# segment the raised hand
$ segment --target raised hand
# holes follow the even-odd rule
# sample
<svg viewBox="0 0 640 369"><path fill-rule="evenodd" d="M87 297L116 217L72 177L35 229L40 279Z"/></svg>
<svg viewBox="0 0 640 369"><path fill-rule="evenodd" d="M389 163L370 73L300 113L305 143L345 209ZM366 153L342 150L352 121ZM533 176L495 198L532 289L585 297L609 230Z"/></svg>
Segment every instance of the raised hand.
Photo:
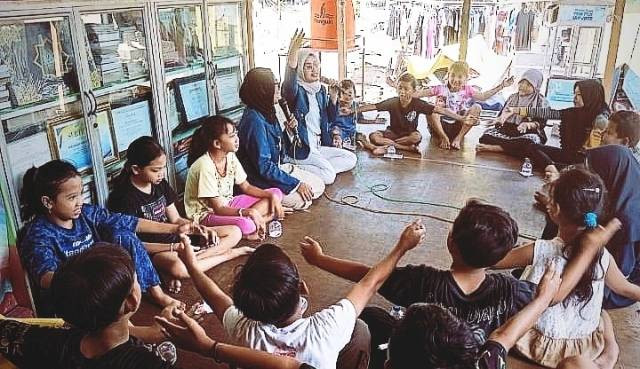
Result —
<svg viewBox="0 0 640 369"><path fill-rule="evenodd" d="M423 241L426 234L426 230L422 224L421 220L415 220L405 228L401 235L397 246L404 251L410 250L414 248Z"/></svg>
<svg viewBox="0 0 640 369"><path fill-rule="evenodd" d="M322 248L320 244L312 238L306 235L300 243L300 249L301 253L304 258L309 264L314 265L317 261L323 254Z"/></svg>
<svg viewBox="0 0 640 369"><path fill-rule="evenodd" d="M297 68L298 56L299 50L303 47L304 41L304 35L305 37L304 31L300 29L296 29L296 30L290 42L288 53L288 63L291 68Z"/></svg>

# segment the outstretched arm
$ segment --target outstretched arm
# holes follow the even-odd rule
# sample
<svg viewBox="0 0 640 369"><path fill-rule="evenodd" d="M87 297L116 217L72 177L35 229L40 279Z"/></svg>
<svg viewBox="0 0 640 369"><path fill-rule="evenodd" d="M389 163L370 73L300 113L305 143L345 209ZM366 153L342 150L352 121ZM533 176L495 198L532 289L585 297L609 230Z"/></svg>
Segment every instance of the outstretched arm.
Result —
<svg viewBox="0 0 640 369"><path fill-rule="evenodd" d="M311 237L307 236L300 243L300 249L303 256L308 263L335 275L353 282L358 282L369 272L371 268L364 264L358 262L336 258L328 255L324 255L321 245Z"/></svg>
<svg viewBox="0 0 640 369"><path fill-rule="evenodd" d="M534 250L534 243L529 243L527 244L516 248L512 250L501 260L492 267L495 269L509 269L519 267L524 267L531 264L533 262Z"/></svg>
<svg viewBox="0 0 640 369"><path fill-rule="evenodd" d="M551 264L547 269L538 287L536 297L526 306L522 310L512 317L504 324L497 329L490 335L489 340L500 343L507 351L512 348L519 339L533 326L540 316L549 305L557 291L561 281L559 272L556 272L555 267Z"/></svg>
<svg viewBox="0 0 640 369"><path fill-rule="evenodd" d="M371 269L351 290L346 297L355 307L356 315L359 315L371 298L379 289L393 271L401 258L406 252L416 247L424 238L425 234L425 230L420 221L418 219L406 227L396 245L388 255Z"/></svg>
<svg viewBox="0 0 640 369"><path fill-rule="evenodd" d="M275 355L260 351L219 342L209 338L203 328L193 319L183 312L179 312L176 318L171 321L163 317L155 317L157 323L161 326L164 333L179 347L213 359L222 362L246 368L265 369L299 369L302 364L293 358Z"/></svg>
<svg viewBox="0 0 640 369"><path fill-rule="evenodd" d="M180 258L185 265L194 284L199 293L203 298L205 302L211 306L219 320L222 321L224 314L229 307L233 305L232 299L212 280L200 269L195 253L187 236L181 234L180 238L181 244L177 251Z"/></svg>
<svg viewBox="0 0 640 369"><path fill-rule="evenodd" d="M472 96L474 100L481 101L485 101L499 92L503 89L510 86L514 83L514 78L510 76L510 78L503 80L500 84L493 88L489 90L480 92L475 92Z"/></svg>

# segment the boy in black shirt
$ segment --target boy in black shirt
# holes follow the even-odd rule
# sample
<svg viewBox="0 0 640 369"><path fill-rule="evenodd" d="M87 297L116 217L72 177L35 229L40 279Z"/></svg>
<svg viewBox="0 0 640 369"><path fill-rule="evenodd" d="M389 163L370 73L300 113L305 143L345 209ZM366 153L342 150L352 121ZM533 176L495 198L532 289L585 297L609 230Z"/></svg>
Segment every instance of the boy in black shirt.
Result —
<svg viewBox="0 0 640 369"><path fill-rule="evenodd" d="M518 225L507 212L498 207L471 200L459 213L447 240L447 245L453 261L450 270L441 270L425 265L411 265L397 268L378 292L394 304L406 307L415 303L432 303L446 308L462 320L479 328L479 334L485 337L530 302L534 293L535 285L526 281L520 281L507 274L487 274L485 270L502 259L515 246L518 236ZM368 266L355 262L338 259L323 254L320 245L308 236L301 246L303 255L309 263L336 275L354 281L359 281L369 269ZM367 307L360 316L369 326L371 332L372 348L371 364L374 369L377 360L379 366L385 360L375 355L377 345L388 342L390 327L385 323L390 314L378 307Z"/></svg>
<svg viewBox="0 0 640 369"><path fill-rule="evenodd" d="M408 73L404 73L399 78L396 86L398 97L388 99L376 104L369 104L359 107L359 112L374 111L388 111L390 115L390 126L383 131L376 131L370 134L369 138L370 142L364 141L359 142L375 155L384 155L388 146L393 146L397 149L413 152L420 152L418 146L422 139L421 134L417 131L419 114L429 115L435 112L472 126L475 118L461 116L449 110L428 103L418 98L413 97L416 91L417 82L414 76Z"/></svg>
<svg viewBox="0 0 640 369"><path fill-rule="evenodd" d="M20 369L169 369L176 368L148 350L139 339L129 334L134 332L149 341L158 342L165 339L168 333L184 348L227 362L263 369L300 368L300 363L290 358L281 358L252 350L219 343L207 337L203 329L183 312L174 311L157 320L163 323L164 329L158 325L150 327L133 327L129 319L138 309L141 299L141 293L131 258L123 248L108 244L97 244L85 252L71 258L55 272L51 285L52 299L57 314L73 327L69 329L39 327L8 319L0 320L0 353ZM175 321L176 316L188 328L180 328L166 320L167 316Z"/></svg>
<svg viewBox="0 0 640 369"><path fill-rule="evenodd" d="M452 314L448 309L432 304L417 303L410 306L404 318L393 323L394 327L388 345L385 369L457 368L498 369L506 369L506 361L507 353L516 343L535 323L543 312L549 305L563 300L575 286L594 257L619 229L620 223L615 219L605 227L601 227L584 237L576 247L581 247L585 257L572 263L570 272L566 268L562 279L553 264L549 265L537 288L535 298L519 312L512 317L504 324L492 332L487 341L470 325ZM565 358L556 369L597 369L601 367L609 367L616 362L619 352L611 320L607 314L603 312L605 348L595 361L581 356ZM374 369L379 367L369 366Z"/></svg>

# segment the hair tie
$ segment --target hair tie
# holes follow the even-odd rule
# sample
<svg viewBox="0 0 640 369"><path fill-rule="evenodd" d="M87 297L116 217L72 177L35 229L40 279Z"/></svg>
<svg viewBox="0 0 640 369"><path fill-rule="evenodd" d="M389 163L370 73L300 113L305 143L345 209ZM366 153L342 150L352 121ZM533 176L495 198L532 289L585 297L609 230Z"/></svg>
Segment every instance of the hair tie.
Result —
<svg viewBox="0 0 640 369"><path fill-rule="evenodd" d="M592 212L586 212L584 216L584 223L587 229L593 229L597 227L598 225L598 217L596 213Z"/></svg>

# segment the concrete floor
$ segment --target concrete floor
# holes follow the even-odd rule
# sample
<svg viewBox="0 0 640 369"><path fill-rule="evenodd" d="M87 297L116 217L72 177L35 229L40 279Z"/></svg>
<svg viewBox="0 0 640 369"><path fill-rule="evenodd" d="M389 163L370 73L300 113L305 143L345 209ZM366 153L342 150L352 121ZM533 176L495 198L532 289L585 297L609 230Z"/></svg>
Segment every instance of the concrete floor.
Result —
<svg viewBox="0 0 640 369"><path fill-rule="evenodd" d="M429 144L429 134L424 132L423 157L429 159L421 160L417 154L410 158L395 161L373 158L365 152L358 152L358 166L351 172L340 175L334 185L327 188L327 195L338 199L350 195L358 196L358 205L378 210L430 214L453 220L457 210L424 205L393 203L376 197L367 189L378 184L390 187L380 195L396 199L406 199L447 204L459 207L470 197L480 198L507 209L518 222L522 233L538 236L542 231L544 220L543 215L532 207L532 196L541 183L539 178L525 178L519 175L520 162L501 155L489 154L476 155L474 147L483 129L473 128L462 151L443 151ZM384 256L394 244L405 225L416 216L377 214L330 202L327 198L322 198L314 204L309 213L298 213L287 217L284 223L284 234L280 239L266 240L282 246L298 265L301 274L311 289L310 312L331 304L343 296L352 284L307 265L298 251L298 242L305 234L320 240L327 254L373 264ZM636 350L640 339L640 316L636 306L611 312L621 350L617 368L640 368L640 351ZM444 245L450 224L428 218L421 217L429 232L426 242L405 256L400 264L418 264L425 263L445 269L451 261ZM234 268L242 263L244 259L238 259L215 268L207 273L228 292L232 281ZM178 364L193 369L226 367L180 350ZM139 324L148 324L159 310L145 302L133 321ZM226 340L217 320L212 313L203 323L208 333L216 339ZM190 281L185 281L183 291L178 297L190 305L198 300L198 296ZM537 367L511 358L508 368L535 368ZM377 295L370 303L385 306L390 304ZM445 160L453 163L440 163L436 160Z"/></svg>

